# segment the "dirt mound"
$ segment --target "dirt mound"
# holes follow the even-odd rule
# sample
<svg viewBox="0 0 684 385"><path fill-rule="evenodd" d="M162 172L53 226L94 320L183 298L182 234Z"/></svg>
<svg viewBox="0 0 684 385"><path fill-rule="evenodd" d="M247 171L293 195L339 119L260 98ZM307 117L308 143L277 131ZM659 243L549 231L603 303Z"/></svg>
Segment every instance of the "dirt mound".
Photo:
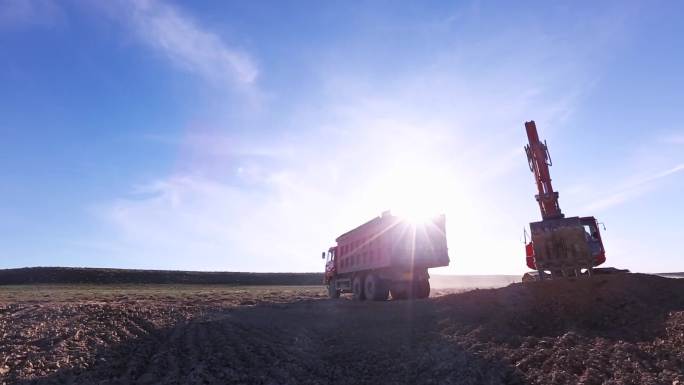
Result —
<svg viewBox="0 0 684 385"><path fill-rule="evenodd" d="M634 341L650 339L664 331L663 322L671 310L684 309L684 280L676 280L642 274L618 274L605 276L597 276L592 279L560 280L513 284L505 288L488 290L476 290L457 295L445 296L435 301L450 307L450 317L467 321L494 339L506 341L513 340L520 336L557 336L570 331L586 335Z"/></svg>
<svg viewBox="0 0 684 385"><path fill-rule="evenodd" d="M122 384L126 383L293 384L663 384L684 383L684 281L635 274L578 280L516 284L500 289L480 290L417 301L366 302L321 299L322 292L292 291L292 302L245 302L245 290L236 290L234 301L222 293L223 303L201 295L190 301L160 293L160 302L146 296L144 302L128 299L76 304L17 303L0 306L0 334L8 343L0 346L0 383L25 383ZM240 307L240 303L260 304Z"/></svg>
<svg viewBox="0 0 684 385"><path fill-rule="evenodd" d="M500 358L514 366L530 383L541 384L663 384L684 383L684 280L672 279L640 274L622 274L575 280L538 282L523 284L514 284L502 289L480 290L434 299L444 311L441 315L445 320L442 333L450 335L469 351L482 351Z"/></svg>
<svg viewBox="0 0 684 385"><path fill-rule="evenodd" d="M234 272L214 272L118 269L94 268L37 267L36 267L0 270L0 285L49 284L186 284L221 284L244 285L321 285L323 281L323 274L319 273L256 273Z"/></svg>

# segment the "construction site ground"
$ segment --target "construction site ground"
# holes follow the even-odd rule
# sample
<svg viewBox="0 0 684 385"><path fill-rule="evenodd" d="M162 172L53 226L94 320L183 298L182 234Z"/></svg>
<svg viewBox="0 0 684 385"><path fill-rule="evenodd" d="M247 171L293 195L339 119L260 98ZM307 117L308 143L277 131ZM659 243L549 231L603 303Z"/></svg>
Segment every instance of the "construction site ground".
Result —
<svg viewBox="0 0 684 385"><path fill-rule="evenodd" d="M434 290L430 299L412 301L358 302L345 298L329 301L322 286L242 287L199 285L105 285L0 286L0 384L351 384L684 384L684 280L637 274L628 274L567 281L516 283L503 288L466 291Z"/></svg>

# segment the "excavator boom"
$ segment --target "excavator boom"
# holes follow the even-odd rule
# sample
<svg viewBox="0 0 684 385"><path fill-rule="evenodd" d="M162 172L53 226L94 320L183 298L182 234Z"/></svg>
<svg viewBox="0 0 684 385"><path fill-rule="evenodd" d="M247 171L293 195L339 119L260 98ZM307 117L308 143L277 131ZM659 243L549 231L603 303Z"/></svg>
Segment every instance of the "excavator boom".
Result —
<svg viewBox="0 0 684 385"><path fill-rule="evenodd" d="M559 206L558 200L559 194L553 190L551 182L549 167L552 163L546 142L542 143L539 138L535 121L525 122L525 126L529 144L525 146L530 170L534 173L535 177L538 193L535 197L539 205L543 220L552 219L563 218L564 216Z"/></svg>

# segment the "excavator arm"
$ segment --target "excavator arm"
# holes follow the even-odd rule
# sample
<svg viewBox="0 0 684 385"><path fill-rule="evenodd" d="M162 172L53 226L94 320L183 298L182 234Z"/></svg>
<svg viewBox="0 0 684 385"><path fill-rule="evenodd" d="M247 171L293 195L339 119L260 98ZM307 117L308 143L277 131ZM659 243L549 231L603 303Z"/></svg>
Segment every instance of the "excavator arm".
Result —
<svg viewBox="0 0 684 385"><path fill-rule="evenodd" d="M543 220L552 219L563 218L564 216L559 206L558 200L559 194L553 190L551 182L549 167L552 163L546 142L542 143L539 138L536 126L534 121L525 122L529 144L525 146L529 166L535 177L538 193L535 197L539 205Z"/></svg>

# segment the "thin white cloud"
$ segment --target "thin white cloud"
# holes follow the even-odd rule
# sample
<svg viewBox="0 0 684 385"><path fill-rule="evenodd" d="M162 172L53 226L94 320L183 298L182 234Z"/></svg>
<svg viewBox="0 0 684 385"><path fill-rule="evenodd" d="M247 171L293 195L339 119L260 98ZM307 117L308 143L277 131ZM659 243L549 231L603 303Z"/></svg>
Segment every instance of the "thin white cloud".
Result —
<svg viewBox="0 0 684 385"><path fill-rule="evenodd" d="M2 0L0 3L0 26L49 26L61 21L65 18L61 9L55 1L51 0Z"/></svg>
<svg viewBox="0 0 684 385"><path fill-rule="evenodd" d="M674 167L656 174L646 179L643 183L649 182L658 179L671 175L684 170L684 164L679 164Z"/></svg>
<svg viewBox="0 0 684 385"><path fill-rule="evenodd" d="M652 187L652 183L658 180L680 172L684 170L684 164L679 164L673 167L650 175L624 185L620 190L609 195L586 206L582 211L589 211L606 209L612 207L622 204L639 197L646 193Z"/></svg>
<svg viewBox="0 0 684 385"><path fill-rule="evenodd" d="M120 0L115 2L92 2L88 5L124 23L141 42L164 55L177 67L200 76L210 83L219 86L234 86L253 91L259 74L259 68L250 54L239 48L226 43L222 37L198 23L181 9L159 0ZM0 0L0 27L37 26L49 26L64 22L66 18L62 3L54 0Z"/></svg>
<svg viewBox="0 0 684 385"><path fill-rule="evenodd" d="M240 85L252 85L256 81L259 71L251 56L242 50L226 45L218 35L203 28L179 9L159 1L149 0L125 1L128 11L126 15L137 35L144 43L164 54L178 67L197 74L212 83Z"/></svg>
<svg viewBox="0 0 684 385"><path fill-rule="evenodd" d="M668 136L664 138L663 139L664 142L670 144L676 144L680 145L684 144L684 133L679 133L681 134L675 134Z"/></svg>
<svg viewBox="0 0 684 385"><path fill-rule="evenodd" d="M292 146L282 143L277 145L272 143L266 144L263 140L259 141L253 139L249 139L233 134L210 132L206 133L202 132L191 132L182 137L158 135L146 135L147 138L180 146L181 151L187 151L196 155L204 155L205 159L210 157L214 158L221 157L254 157L277 158L290 157L295 155Z"/></svg>
<svg viewBox="0 0 684 385"><path fill-rule="evenodd" d="M235 270L315 271L320 269L319 253L328 247L336 235L386 209L397 209L392 205L411 195L429 196L447 215L454 245L464 236L474 241L460 247L459 255L476 252L476 245L492 241L481 237L499 233L491 228L506 227L506 222L489 219L483 224L481 218L493 218L493 207L483 204L485 191L472 192L473 186L483 186L506 173L509 167L526 168L521 147L514 151L509 141L492 139L481 145L467 139L460 122L476 119L486 107L478 106L466 114L460 110L455 115L436 116L431 109L412 109L418 97L407 91L391 103L384 103L368 94L366 99L352 94L346 102L329 106L324 118L302 116L301 129L286 145L281 137L261 141L258 147L212 135L191 135L184 138L185 145L203 160L136 190L133 196L105 205L99 214L116 232L107 236L127 246L139 267L169 266L173 268ZM506 255L506 247L515 247L516 233L512 238L498 241L496 253ZM517 261L508 259L497 267L502 272L517 269ZM477 271L478 267L465 265L460 261L459 271ZM215 173L200 172L208 167L220 167ZM453 102L451 95L440 94L439 99ZM439 189L429 189L435 179L439 181ZM251 162L254 154L266 155ZM320 143L335 143L329 147Z"/></svg>
<svg viewBox="0 0 684 385"><path fill-rule="evenodd" d="M446 201L450 243L455 251L453 268L461 272L513 272L523 268L518 259L503 257L523 249L516 243L521 219L528 216L518 203L524 199L532 209L529 177L523 152L522 121L533 118L548 128L570 115L588 82L581 68L569 66L565 72L550 71L551 63L564 63L567 55L554 49L553 41L540 40L535 46L511 49L508 41L491 45L485 53L475 44L465 57L501 57L501 51L509 53L500 64L484 71L472 71L438 55L414 74L398 77L394 82L379 84L342 60L316 65L327 98L293 107L294 112L279 120L278 132L287 132L287 138L267 137L242 129L240 140L229 134L232 124L227 122L206 134L197 128L177 141L163 137L191 155L179 160L176 170L134 192L140 195L103 203L100 212L108 228L103 237L125 245L131 252L117 254L133 258L139 267L239 270L305 271L320 270L319 252L329 246L336 235L392 206L391 202L432 187L414 180L440 181L430 192L433 201ZM166 41L157 35L163 28L146 26L146 36L166 51ZM481 244L493 245L484 263L463 257L477 253ZM556 85L567 92L559 96L549 92ZM509 175L516 168L525 179ZM215 173L201 172L208 168L217 168ZM155 11L143 10L148 19ZM502 205L511 211L501 213ZM540 59L538 52L548 54Z"/></svg>
<svg viewBox="0 0 684 385"><path fill-rule="evenodd" d="M135 193L139 198L121 199L111 205L99 209L97 213L116 226L117 249L113 253L127 259L124 265L151 268L157 266L184 269L229 270L274 271L298 270L316 270L319 261L316 257L318 250L324 247L298 235L303 232L312 235L312 239L322 238L329 219L319 214L332 204L328 196L298 185L289 174L274 174L267 183L273 188L266 195L257 191L246 192L229 184L199 176L175 175L137 188ZM291 224L302 221L312 224L311 228L304 229ZM300 210L305 205L313 210Z"/></svg>

